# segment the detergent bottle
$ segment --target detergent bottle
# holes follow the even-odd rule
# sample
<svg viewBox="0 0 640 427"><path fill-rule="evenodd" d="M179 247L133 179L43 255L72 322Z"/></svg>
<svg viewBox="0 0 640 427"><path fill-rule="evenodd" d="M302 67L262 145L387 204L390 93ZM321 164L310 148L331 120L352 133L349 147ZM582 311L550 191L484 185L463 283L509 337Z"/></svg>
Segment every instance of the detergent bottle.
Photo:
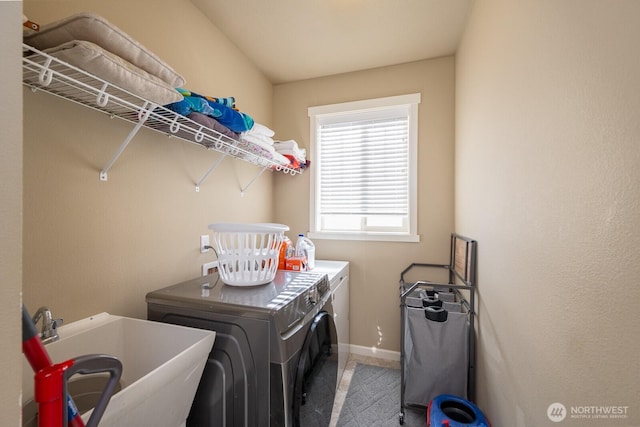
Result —
<svg viewBox="0 0 640 427"><path fill-rule="evenodd" d="M286 263L286 259L291 257L294 253L295 249L293 248L293 244L291 240L285 235L279 251L278 269L284 270Z"/></svg>
<svg viewBox="0 0 640 427"><path fill-rule="evenodd" d="M307 261L307 268L312 270L315 266L315 246L312 241L304 236L304 234L299 234L296 244L296 256L302 256L306 257Z"/></svg>

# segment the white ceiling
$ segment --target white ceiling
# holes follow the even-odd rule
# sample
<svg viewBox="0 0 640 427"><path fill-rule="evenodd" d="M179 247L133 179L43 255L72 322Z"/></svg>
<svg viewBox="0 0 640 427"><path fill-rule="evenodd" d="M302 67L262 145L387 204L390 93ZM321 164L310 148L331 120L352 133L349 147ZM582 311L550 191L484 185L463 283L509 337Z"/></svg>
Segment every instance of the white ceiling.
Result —
<svg viewBox="0 0 640 427"><path fill-rule="evenodd" d="M191 0L240 50L245 53L274 84L427 59L455 53L473 0Z"/></svg>

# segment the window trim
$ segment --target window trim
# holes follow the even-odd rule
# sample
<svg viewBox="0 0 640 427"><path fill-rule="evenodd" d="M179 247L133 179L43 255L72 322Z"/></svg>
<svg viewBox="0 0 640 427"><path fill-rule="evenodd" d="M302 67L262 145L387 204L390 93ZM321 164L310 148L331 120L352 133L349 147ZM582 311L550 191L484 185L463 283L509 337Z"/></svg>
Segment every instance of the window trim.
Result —
<svg viewBox="0 0 640 427"><path fill-rule="evenodd" d="M398 107L407 107L409 115L409 227L409 233L361 231L329 232L318 231L316 207L317 205L316 182L318 178L317 169L312 162L310 182L310 199L309 222L310 226L309 237L317 239L378 241L411 242L420 242L420 237L417 232L418 204L417 156L418 152L418 106L421 101L421 93L403 95L309 107L308 114L310 121L310 148L312 155L312 159L318 159L316 139L318 122L323 118L359 112L370 112Z"/></svg>

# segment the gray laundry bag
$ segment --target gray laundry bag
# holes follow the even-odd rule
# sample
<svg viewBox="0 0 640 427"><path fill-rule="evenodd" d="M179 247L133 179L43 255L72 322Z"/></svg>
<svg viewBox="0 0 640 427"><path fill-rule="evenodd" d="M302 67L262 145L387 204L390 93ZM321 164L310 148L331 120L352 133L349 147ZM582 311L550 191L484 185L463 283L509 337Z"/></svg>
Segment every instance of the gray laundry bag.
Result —
<svg viewBox="0 0 640 427"><path fill-rule="evenodd" d="M466 398L468 377L469 316L459 303L447 305L447 321L441 322L427 319L423 308L406 307L405 346L404 368L405 372L405 403L409 405L416 405L425 406L436 396L442 394L451 394Z"/></svg>

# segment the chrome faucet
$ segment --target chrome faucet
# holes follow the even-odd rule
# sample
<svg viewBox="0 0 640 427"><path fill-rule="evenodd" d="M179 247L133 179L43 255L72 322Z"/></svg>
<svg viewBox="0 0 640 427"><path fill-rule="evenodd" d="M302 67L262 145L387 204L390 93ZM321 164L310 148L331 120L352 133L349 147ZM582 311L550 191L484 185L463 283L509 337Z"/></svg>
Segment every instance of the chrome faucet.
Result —
<svg viewBox="0 0 640 427"><path fill-rule="evenodd" d="M58 340L59 336L57 330L58 326L62 325L64 319L53 319L52 313L48 307L43 306L38 309L34 315L32 319L33 323L37 326L38 321L42 318L42 325L40 337L44 345L45 344Z"/></svg>

